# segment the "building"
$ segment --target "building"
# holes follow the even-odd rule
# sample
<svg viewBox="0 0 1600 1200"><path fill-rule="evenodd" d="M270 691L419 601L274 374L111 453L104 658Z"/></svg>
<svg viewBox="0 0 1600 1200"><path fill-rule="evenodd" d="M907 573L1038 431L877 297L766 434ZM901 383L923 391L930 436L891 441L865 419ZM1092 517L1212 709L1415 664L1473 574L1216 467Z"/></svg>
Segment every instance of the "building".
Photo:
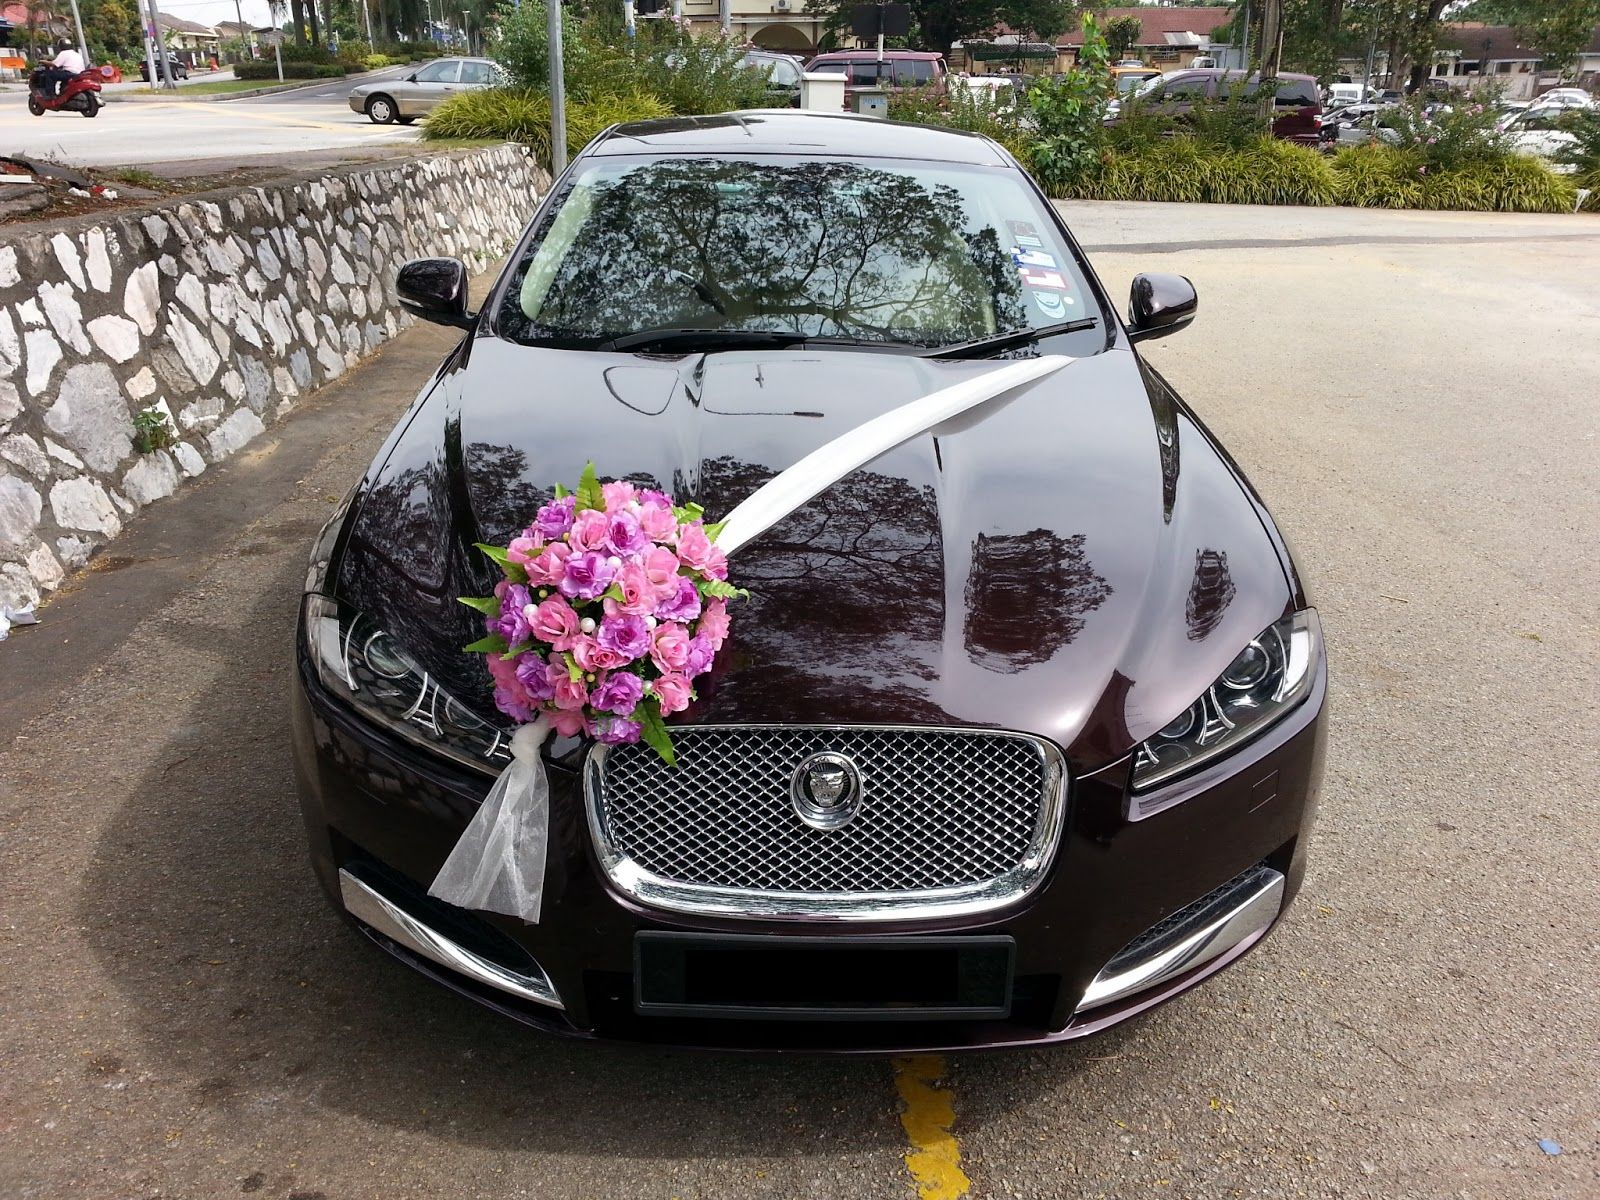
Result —
<svg viewBox="0 0 1600 1200"><path fill-rule="evenodd" d="M1140 21L1141 33L1128 55L1165 71L1188 67L1198 55L1209 53L1212 35L1232 20L1234 9L1225 6L1191 7L1109 7L1096 15L1102 31L1111 20L1128 15ZM1083 40L1080 26L1058 38L1058 69L1065 70L1075 65Z"/></svg>
<svg viewBox="0 0 1600 1200"><path fill-rule="evenodd" d="M763 49L779 51L803 57L816 53L823 35L826 13L807 11L807 0L729 0L732 33L735 38ZM676 8L698 33L720 28L720 0L677 0Z"/></svg>
<svg viewBox="0 0 1600 1200"><path fill-rule="evenodd" d="M173 16L158 10L157 19L167 48L188 65L195 65L219 57L221 38L216 29L210 26Z"/></svg>
<svg viewBox="0 0 1600 1200"><path fill-rule="evenodd" d="M1473 89L1489 82L1502 88L1507 99L1527 100L1564 82L1562 71L1547 63L1542 70L1540 52L1521 45L1512 28L1460 21L1445 27L1434 55L1431 76L1460 89ZM1600 28L1596 30L1565 79L1577 78L1579 84L1594 90L1600 83Z"/></svg>

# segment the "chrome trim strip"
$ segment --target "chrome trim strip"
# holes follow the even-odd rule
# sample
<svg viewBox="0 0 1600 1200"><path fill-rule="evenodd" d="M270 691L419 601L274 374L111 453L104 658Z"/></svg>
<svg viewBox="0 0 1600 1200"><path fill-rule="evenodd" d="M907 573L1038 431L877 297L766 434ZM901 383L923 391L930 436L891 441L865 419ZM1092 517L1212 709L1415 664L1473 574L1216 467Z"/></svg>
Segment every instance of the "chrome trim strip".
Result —
<svg viewBox="0 0 1600 1200"><path fill-rule="evenodd" d="M1219 957L1248 938L1267 929L1283 907L1285 879L1281 873L1264 866L1231 899L1231 905L1188 934L1178 931L1178 939L1154 943L1146 956L1128 965L1118 964L1115 956L1092 982L1075 1010L1080 1013L1156 986Z"/></svg>
<svg viewBox="0 0 1600 1200"><path fill-rule="evenodd" d="M538 975L524 975L492 962L445 937L402 910L367 884L341 868L339 878L342 900L347 911L380 934L422 957L483 984L533 1002L562 1010L564 1006L553 986L541 970Z"/></svg>
<svg viewBox="0 0 1600 1200"><path fill-rule="evenodd" d="M1063 754L1053 743L1033 735L994 728L909 725L840 725L724 724L692 726L696 730L799 729L827 731L940 733L1011 738L1031 744L1042 759L1045 793L1036 830L1024 860L1005 874L978 883L919 891L834 893L767 891L681 883L651 873L615 849L600 802L603 766L608 747L596 743L584 763L584 796L592 841L602 869L618 890L642 905L666 911L742 918L866 922L970 916L1005 907L1027 896L1041 884L1054 860L1064 824L1070 775Z"/></svg>

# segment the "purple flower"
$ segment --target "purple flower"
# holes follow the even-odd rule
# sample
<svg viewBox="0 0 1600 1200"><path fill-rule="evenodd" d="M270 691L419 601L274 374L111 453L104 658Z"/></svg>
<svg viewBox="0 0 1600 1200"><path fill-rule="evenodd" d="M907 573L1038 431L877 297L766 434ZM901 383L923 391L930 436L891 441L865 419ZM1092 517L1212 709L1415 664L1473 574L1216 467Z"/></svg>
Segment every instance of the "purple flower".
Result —
<svg viewBox="0 0 1600 1200"><path fill-rule="evenodd" d="M505 687L495 686L494 697L497 708L512 719L521 723L530 723L534 718L534 711L524 704Z"/></svg>
<svg viewBox="0 0 1600 1200"><path fill-rule="evenodd" d="M677 592L656 606L655 616L661 620L691 621L701 614L701 602L699 594L692 580L685 576L679 576Z"/></svg>
<svg viewBox="0 0 1600 1200"><path fill-rule="evenodd" d="M650 541L643 532L638 518L625 510L607 515L606 544L614 554L626 558L633 556L648 548Z"/></svg>
<svg viewBox="0 0 1600 1200"><path fill-rule="evenodd" d="M604 618L597 633L597 640L600 646L622 656L629 661L639 658L648 652L651 644L650 631L643 617L618 613Z"/></svg>
<svg viewBox="0 0 1600 1200"><path fill-rule="evenodd" d="M671 498L661 491L650 489L641 489L636 493L636 498L641 505L656 505L670 510L673 506Z"/></svg>
<svg viewBox="0 0 1600 1200"><path fill-rule="evenodd" d="M592 708L626 717L631 714L642 696L642 682L639 676L627 671L617 670L609 673L600 687L591 692L589 702Z"/></svg>
<svg viewBox="0 0 1600 1200"><path fill-rule="evenodd" d="M552 541L563 536L571 528L575 508L576 496L568 496L545 505L538 510L533 528L548 541Z"/></svg>
<svg viewBox="0 0 1600 1200"><path fill-rule="evenodd" d="M527 653L519 657L516 663L516 676L534 699L542 702L551 700L554 695L554 689L549 677L547 660L538 654Z"/></svg>
<svg viewBox="0 0 1600 1200"><path fill-rule="evenodd" d="M607 716L595 722L595 735L600 742L606 744L617 744L634 743L638 741L641 733L641 725L637 722L616 716Z"/></svg>
<svg viewBox="0 0 1600 1200"><path fill-rule="evenodd" d="M486 618L487 632L500 634L510 646L517 646L529 640L532 635L523 611L531 600L528 588L519 584L511 584L502 596L499 616Z"/></svg>
<svg viewBox="0 0 1600 1200"><path fill-rule="evenodd" d="M606 591L616 574L617 568L612 566L605 555L596 551L586 551L573 555L566 561L559 587L560 591L570 599L594 600Z"/></svg>
<svg viewBox="0 0 1600 1200"><path fill-rule="evenodd" d="M710 667L715 651L709 639L703 635L697 635L690 639L688 652L683 670L685 676L692 678L704 673Z"/></svg>

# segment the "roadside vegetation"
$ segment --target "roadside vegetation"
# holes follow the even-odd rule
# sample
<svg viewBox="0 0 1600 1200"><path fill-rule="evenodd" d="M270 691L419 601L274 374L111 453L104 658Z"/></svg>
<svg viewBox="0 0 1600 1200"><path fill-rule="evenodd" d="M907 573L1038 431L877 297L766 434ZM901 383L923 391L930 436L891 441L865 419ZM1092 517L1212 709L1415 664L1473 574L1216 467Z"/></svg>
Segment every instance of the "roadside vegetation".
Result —
<svg viewBox="0 0 1600 1200"><path fill-rule="evenodd" d="M692 33L669 21L641 23L633 40L600 16L583 19L564 13L563 46L568 152L574 154L611 123L677 115L698 115L764 106L770 102L763 77L741 67L743 50L739 43L715 33ZM549 61L546 8L537 0L528 0L505 17L496 57L512 78L508 86L460 93L441 103L421 124L426 139L498 137L528 144L543 164L549 166Z"/></svg>
<svg viewBox="0 0 1600 1200"><path fill-rule="evenodd" d="M1242 95L1177 114L1146 110L1135 100L1124 100L1117 123L1104 123L1105 104L1113 94L1107 45L1092 16L1084 17L1085 45L1076 71L1037 82L1020 103L994 102L986 95L913 94L891 98L891 117L982 132L1002 143L1030 169L1048 193L1057 198L1541 212L1572 212L1583 187L1592 189L1585 206L1596 207L1600 180L1600 132L1590 132L1574 175L1560 175L1541 159L1514 152L1495 126L1497 111L1481 98L1426 112L1420 102L1396 106L1385 114L1389 140L1342 149L1334 155L1272 137L1256 99ZM1588 113L1578 115L1591 129L1600 123Z"/></svg>

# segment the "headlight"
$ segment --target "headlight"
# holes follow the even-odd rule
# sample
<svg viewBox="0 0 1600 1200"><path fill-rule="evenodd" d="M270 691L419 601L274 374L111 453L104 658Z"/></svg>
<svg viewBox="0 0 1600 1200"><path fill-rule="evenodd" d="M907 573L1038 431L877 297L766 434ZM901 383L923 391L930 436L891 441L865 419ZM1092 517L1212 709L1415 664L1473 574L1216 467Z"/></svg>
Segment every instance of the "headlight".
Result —
<svg viewBox="0 0 1600 1200"><path fill-rule="evenodd" d="M304 620L310 652L323 687L377 725L394 734L470 767L493 772L509 761L510 731L486 722L441 689L436 681L409 656L398 640L367 617L343 607L328 597L313 594L305 597Z"/></svg>
<svg viewBox="0 0 1600 1200"><path fill-rule="evenodd" d="M1295 707L1310 691L1321 648L1321 627L1314 609L1306 609L1273 624L1251 641L1197 701L1138 748L1133 773L1133 788L1142 791L1157 786L1233 750L1271 726Z"/></svg>

